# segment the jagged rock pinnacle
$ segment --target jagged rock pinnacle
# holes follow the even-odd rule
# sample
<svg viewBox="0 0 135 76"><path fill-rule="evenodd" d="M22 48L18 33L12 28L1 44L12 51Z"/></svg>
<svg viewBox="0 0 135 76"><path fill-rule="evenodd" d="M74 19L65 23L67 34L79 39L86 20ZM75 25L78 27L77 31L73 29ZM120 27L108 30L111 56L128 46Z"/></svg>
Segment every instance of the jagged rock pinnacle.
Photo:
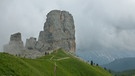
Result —
<svg viewBox="0 0 135 76"><path fill-rule="evenodd" d="M75 37L75 29L73 17L69 12L65 11L55 10L53 10L47 14L47 18L45 23L44 26L44 31L41 31L39 37L38 42L42 44L42 46L38 47L37 48L41 51L50 50L54 50L60 48L65 49L63 50L74 52L76 48Z"/></svg>

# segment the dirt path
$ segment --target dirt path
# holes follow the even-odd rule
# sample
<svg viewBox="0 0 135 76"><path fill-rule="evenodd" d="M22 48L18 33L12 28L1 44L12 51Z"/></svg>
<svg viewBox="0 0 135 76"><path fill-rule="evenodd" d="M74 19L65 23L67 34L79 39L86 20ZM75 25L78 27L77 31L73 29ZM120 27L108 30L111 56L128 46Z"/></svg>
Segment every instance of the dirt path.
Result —
<svg viewBox="0 0 135 76"><path fill-rule="evenodd" d="M68 59L71 57L63 57L65 58L60 58L56 60L58 61Z"/></svg>
<svg viewBox="0 0 135 76"><path fill-rule="evenodd" d="M54 76L56 76L57 65L55 61L54 66Z"/></svg>
<svg viewBox="0 0 135 76"><path fill-rule="evenodd" d="M51 60L55 57L53 56L49 59Z"/></svg>
<svg viewBox="0 0 135 76"><path fill-rule="evenodd" d="M54 76L56 76L57 66L56 62L54 62ZM65 59L69 59L71 57L64 57L62 58L56 59L56 61L65 60ZM55 57L53 56L49 59L51 60Z"/></svg>

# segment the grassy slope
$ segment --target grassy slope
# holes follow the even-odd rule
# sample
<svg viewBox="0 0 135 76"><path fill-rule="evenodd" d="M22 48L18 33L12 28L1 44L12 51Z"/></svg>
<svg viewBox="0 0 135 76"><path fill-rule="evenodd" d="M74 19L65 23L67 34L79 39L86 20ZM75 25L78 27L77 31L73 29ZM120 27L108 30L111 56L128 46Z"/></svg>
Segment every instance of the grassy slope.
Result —
<svg viewBox="0 0 135 76"><path fill-rule="evenodd" d="M3 53L0 53L0 76L3 75L10 76L8 75L19 76L54 76L54 72L55 62L57 67L56 70L56 76L111 76L108 72L101 68L96 66L92 66L87 63L84 62L80 60L61 50L59 50L50 55L45 56L40 58L34 59L29 59L21 58L7 54ZM61 58L65 58L66 59L61 59ZM59 59L61 60L56 60Z"/></svg>

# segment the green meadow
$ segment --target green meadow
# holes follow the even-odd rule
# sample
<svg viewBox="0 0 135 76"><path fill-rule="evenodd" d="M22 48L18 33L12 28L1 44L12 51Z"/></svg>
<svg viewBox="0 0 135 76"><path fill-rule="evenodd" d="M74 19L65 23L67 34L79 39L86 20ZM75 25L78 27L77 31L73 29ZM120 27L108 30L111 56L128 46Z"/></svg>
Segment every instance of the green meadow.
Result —
<svg viewBox="0 0 135 76"><path fill-rule="evenodd" d="M68 53L62 50L56 50L58 51L54 51L52 54L48 55L35 59L22 58L20 57L15 56L5 53L0 53L0 76L112 76L109 72L98 66L93 66L89 64L88 63L83 61Z"/></svg>

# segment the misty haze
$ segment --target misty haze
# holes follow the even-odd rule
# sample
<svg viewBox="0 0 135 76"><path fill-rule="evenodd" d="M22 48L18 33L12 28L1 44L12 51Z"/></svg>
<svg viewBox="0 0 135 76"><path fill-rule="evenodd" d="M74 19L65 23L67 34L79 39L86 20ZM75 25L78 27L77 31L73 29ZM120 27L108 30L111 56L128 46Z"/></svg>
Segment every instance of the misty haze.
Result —
<svg viewBox="0 0 135 76"><path fill-rule="evenodd" d="M3 47L9 43L10 41L10 36L15 34L19 32L21 33L21 38L24 45L24 47L26 43L26 39L28 39L31 37L35 38L40 41L39 38L42 38L41 35L41 31L45 32L47 27L48 29L49 27L49 22L47 26L47 18L51 20L51 16L47 16L48 13L53 10L62 10L56 12L60 13L58 12L68 11L69 15L64 13L63 15L68 16L69 20L68 19L66 20L70 22L65 22L66 24L62 23L65 25L73 25L76 27L69 27L71 28L67 30L71 31L67 33L62 33L58 31L56 33L62 34L64 36L63 34L68 34L72 34L71 38L68 38L67 39L67 43L63 42L59 43L66 45L64 46L57 46L61 48L62 48L66 46L67 45L71 45L65 49L64 50L70 51L76 49L74 53L76 56L84 60L89 63L91 61L98 65L111 70L116 74L119 76L124 75L128 76L132 76L133 75L129 75L129 70L131 73L131 71L135 72L135 68L133 65L135 58L135 0L81 0L1 0L0 3L0 36L1 34L0 43L0 52L4 52ZM119 64L123 65L118 67L124 67L122 68L115 68L115 66L121 65ZM48 36L48 33L42 33L46 35L43 36ZM50 44L46 45L49 46L49 51L51 46ZM41 39L41 42L46 40ZM45 49L40 49L41 52ZM56 37L52 39L56 39L59 37ZM129 62L131 64L126 63L126 65L125 62ZM124 74L123 71L127 71ZM60 39L65 38L65 37L60 37L62 38ZM53 19L55 20L57 16ZM63 26L65 27L63 28L69 28L67 27ZM70 17L70 14L73 15ZM72 17L73 16L73 20L72 22ZM69 37L71 36L65 35ZM34 55L33 53L30 55ZM27 55L24 57L28 57ZM56 14L55 12L53 15ZM42 56L44 55L43 53ZM124 66L127 65L129 66ZM128 68L131 67L133 68ZM46 24L46 28L45 27Z"/></svg>

